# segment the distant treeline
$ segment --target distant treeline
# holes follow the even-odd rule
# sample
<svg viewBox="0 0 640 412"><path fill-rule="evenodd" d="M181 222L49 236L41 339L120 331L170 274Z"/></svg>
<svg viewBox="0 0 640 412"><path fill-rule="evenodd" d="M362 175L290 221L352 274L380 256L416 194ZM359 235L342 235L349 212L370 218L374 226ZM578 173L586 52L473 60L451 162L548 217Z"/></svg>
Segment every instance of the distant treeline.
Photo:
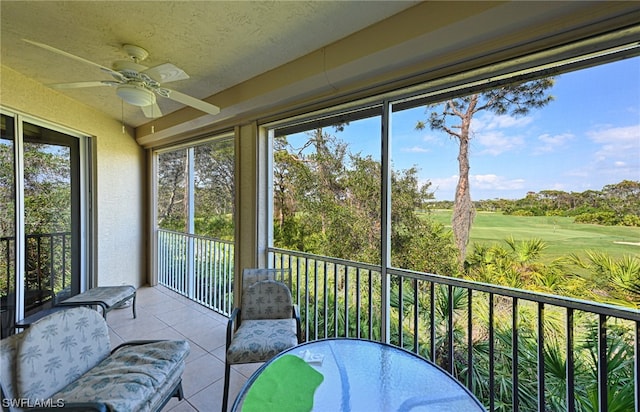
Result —
<svg viewBox="0 0 640 412"><path fill-rule="evenodd" d="M623 180L619 183L604 186L601 191L591 190L580 192L566 192L558 190L545 190L538 192L529 192L524 198L516 200L504 199L479 200L474 202L475 209L482 211L500 211L504 214L522 216L565 216L574 217L576 222L597 224L610 226L617 225L640 227L640 181ZM453 201L436 201L429 204L433 207L448 209L453 208Z"/></svg>

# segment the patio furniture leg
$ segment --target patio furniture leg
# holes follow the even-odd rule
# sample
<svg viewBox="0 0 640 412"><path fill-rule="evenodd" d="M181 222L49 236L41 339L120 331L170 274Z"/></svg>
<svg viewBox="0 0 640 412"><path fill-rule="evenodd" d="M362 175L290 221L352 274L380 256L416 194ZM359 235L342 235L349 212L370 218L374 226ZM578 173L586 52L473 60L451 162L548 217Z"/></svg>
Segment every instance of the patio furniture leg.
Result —
<svg viewBox="0 0 640 412"><path fill-rule="evenodd" d="M223 412L227 412L228 400L229 387L230 381L230 364L227 362L225 362L225 376L223 394L223 398L221 411Z"/></svg>
<svg viewBox="0 0 640 412"><path fill-rule="evenodd" d="M132 300L132 305L133 317L136 318L136 297L137 295L135 287L128 285L121 286L110 286L93 288L64 300L58 303L58 306L101 306L103 317L106 320L107 313L113 309L121 306L127 301Z"/></svg>

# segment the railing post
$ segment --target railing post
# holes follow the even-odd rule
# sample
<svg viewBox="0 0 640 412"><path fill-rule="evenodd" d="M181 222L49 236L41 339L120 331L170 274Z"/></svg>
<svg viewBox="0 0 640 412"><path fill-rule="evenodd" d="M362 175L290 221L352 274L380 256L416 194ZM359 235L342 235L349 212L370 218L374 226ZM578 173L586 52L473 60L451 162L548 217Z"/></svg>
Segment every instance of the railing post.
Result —
<svg viewBox="0 0 640 412"><path fill-rule="evenodd" d="M189 298L193 299L195 295L195 257L194 238L191 236L187 236L187 262L186 260L187 293Z"/></svg>
<svg viewBox="0 0 640 412"><path fill-rule="evenodd" d="M519 379L518 375L519 371L519 345L518 347L519 337L518 331L519 323L518 298L514 297L512 300L512 323L511 327L512 331L512 401L512 408L514 412L519 412ZM468 293L472 293L470 289ZM470 386L471 389L474 389Z"/></svg>
<svg viewBox="0 0 640 412"><path fill-rule="evenodd" d="M640 321L635 321L635 332L634 341L635 345L634 352L634 364L635 396L635 410L640 412Z"/></svg>
<svg viewBox="0 0 640 412"><path fill-rule="evenodd" d="M538 412L545 412L545 406L545 351L544 353L545 343L544 329L545 323L545 307L544 303L539 302L538 305L537 346L538 353L537 354L538 380Z"/></svg>
<svg viewBox="0 0 640 412"><path fill-rule="evenodd" d="M600 313L598 321L598 340L597 344L598 360L597 370L598 374L598 391L599 407L601 412L606 412L608 409L608 365L607 367L608 360L607 355L608 355L607 332L607 316Z"/></svg>
<svg viewBox="0 0 640 412"><path fill-rule="evenodd" d="M494 315L495 311L494 302L494 293L489 293L488 296L488 337L489 367L488 375L489 381L489 392L490 396L489 403L489 411L495 411L495 322Z"/></svg>
<svg viewBox="0 0 640 412"><path fill-rule="evenodd" d="M574 412L576 408L575 407L575 374L574 367L575 369L574 354L574 314L572 308L566 308L566 328L565 332L566 336L566 350L565 348L566 356L566 394L567 402L566 406L568 412Z"/></svg>

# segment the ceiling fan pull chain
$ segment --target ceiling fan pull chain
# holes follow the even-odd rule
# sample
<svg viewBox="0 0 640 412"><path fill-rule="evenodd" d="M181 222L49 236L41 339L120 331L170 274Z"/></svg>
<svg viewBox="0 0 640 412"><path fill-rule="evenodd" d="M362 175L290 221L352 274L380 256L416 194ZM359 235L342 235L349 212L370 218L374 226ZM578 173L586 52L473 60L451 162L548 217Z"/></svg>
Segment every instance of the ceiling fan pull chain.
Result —
<svg viewBox="0 0 640 412"><path fill-rule="evenodd" d="M121 116L122 132L123 136L125 134L125 130L124 115L124 102L121 98Z"/></svg>

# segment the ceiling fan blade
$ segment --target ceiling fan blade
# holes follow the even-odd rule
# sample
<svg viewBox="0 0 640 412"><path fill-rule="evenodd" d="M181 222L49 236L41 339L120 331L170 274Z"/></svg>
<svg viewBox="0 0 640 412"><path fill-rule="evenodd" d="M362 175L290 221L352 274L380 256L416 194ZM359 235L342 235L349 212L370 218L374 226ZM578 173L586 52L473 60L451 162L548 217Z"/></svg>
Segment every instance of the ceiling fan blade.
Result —
<svg viewBox="0 0 640 412"><path fill-rule="evenodd" d="M56 89L68 89L85 88L92 87L111 86L115 86L120 84L119 82L111 81L90 81L86 82L76 82L64 83L50 84L47 86Z"/></svg>
<svg viewBox="0 0 640 412"><path fill-rule="evenodd" d="M161 110L157 104L152 104L154 105L145 106L141 106L141 108L144 114L147 118L157 118L162 116Z"/></svg>
<svg viewBox="0 0 640 412"><path fill-rule="evenodd" d="M142 73L146 74L156 81L160 83L165 83L180 80L184 80L190 77L181 69L170 63L165 63L145 70Z"/></svg>
<svg viewBox="0 0 640 412"><path fill-rule="evenodd" d="M209 114L215 115L220 112L220 108L216 106L204 101L185 94L174 90L163 88L154 89L159 95L170 99L189 106Z"/></svg>
<svg viewBox="0 0 640 412"><path fill-rule="evenodd" d="M109 68L83 58L45 44L33 41L26 39L22 40L33 45L44 49L54 53L59 54L72 59L97 67L109 74L119 79L124 81L126 79L119 73Z"/></svg>

